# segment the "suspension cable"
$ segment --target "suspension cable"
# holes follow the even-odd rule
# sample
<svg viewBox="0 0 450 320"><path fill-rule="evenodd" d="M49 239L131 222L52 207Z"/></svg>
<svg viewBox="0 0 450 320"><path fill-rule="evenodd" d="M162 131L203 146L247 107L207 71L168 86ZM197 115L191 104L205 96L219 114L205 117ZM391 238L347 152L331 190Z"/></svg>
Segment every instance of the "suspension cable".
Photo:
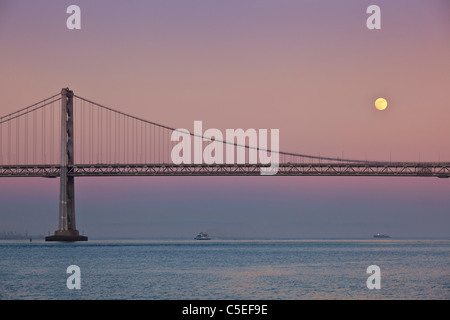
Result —
<svg viewBox="0 0 450 320"><path fill-rule="evenodd" d="M344 162L357 163L371 163L384 164L388 164L391 162L383 161L374 161L362 160L348 159L328 157L321 156L317 156L302 154L287 152L266 149L244 145L233 142L224 141L215 139L214 141L220 143L232 145L236 147L241 147L256 150L274 153L287 156L305 158L321 160L332 161ZM100 104L88 99L78 96L74 94L74 98L75 97L84 101L105 109L120 115L122 115L127 118L136 120L159 127L158 134L158 137L161 138L161 133L159 130L164 129L180 132L195 137L202 138L206 140L213 140L210 138L202 135L198 135L194 133L188 133L182 130L163 125L134 116ZM157 147L160 149L160 146Z"/></svg>

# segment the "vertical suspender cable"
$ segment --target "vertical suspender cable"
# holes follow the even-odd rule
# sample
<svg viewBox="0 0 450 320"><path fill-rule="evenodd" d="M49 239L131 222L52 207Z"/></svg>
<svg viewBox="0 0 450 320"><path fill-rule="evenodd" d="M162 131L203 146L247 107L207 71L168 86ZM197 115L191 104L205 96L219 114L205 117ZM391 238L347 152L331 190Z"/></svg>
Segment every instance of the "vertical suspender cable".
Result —
<svg viewBox="0 0 450 320"><path fill-rule="evenodd" d="M118 149L117 147L117 162L115 163L119 163L120 161L120 135L121 137L120 131L121 133L120 124L120 113L118 116L118 128L117 133L118 131L117 138L118 138L117 141L118 144L117 145Z"/></svg>
<svg viewBox="0 0 450 320"><path fill-rule="evenodd" d="M147 138L147 124L144 124L144 142L143 146L144 158L144 163L147 163L147 142L146 144Z"/></svg>
<svg viewBox="0 0 450 320"><path fill-rule="evenodd" d="M88 128L88 135L87 139L88 145L88 149L86 163L89 163L90 165L91 157L91 148L92 140L91 123L92 119L91 114L91 108L90 104L87 105L88 119L88 124L87 122Z"/></svg>
<svg viewBox="0 0 450 320"><path fill-rule="evenodd" d="M35 112L33 115L33 164L36 164L37 158L37 121L37 115Z"/></svg>
<svg viewBox="0 0 450 320"><path fill-rule="evenodd" d="M160 151L161 143L160 139L161 135L161 129L159 126L158 131L158 155L159 163L161 163L161 153Z"/></svg>
<svg viewBox="0 0 450 320"><path fill-rule="evenodd" d="M25 164L29 164L28 159L28 129L29 125L28 120L28 112L25 116L25 144L24 148L25 160Z"/></svg>
<svg viewBox="0 0 450 320"><path fill-rule="evenodd" d="M45 115L46 117L45 110L45 106L42 110L42 142L43 156L42 154L43 160L43 164L46 164L45 149L45 137L46 139L45 132L46 128L45 123Z"/></svg>
<svg viewBox="0 0 450 320"><path fill-rule="evenodd" d="M101 130L100 115L101 109L97 107L97 121L98 125L97 130L98 139L97 154L97 163L99 163L102 161L100 160L101 154L101 147L102 149L100 138L101 140Z"/></svg>
<svg viewBox="0 0 450 320"><path fill-rule="evenodd" d="M116 112L115 117L115 146L114 151L115 149L114 155L114 159L115 163L118 163L117 159L119 142L120 142L118 136L119 138L120 130L120 122L119 120L118 122L118 116ZM119 119L120 121L120 117Z"/></svg>
<svg viewBox="0 0 450 320"><path fill-rule="evenodd" d="M109 132L110 138L109 142L110 142L109 153L109 157L108 157L111 164L112 158L112 137L111 133L112 123L112 118L111 114L113 113L109 112Z"/></svg>
<svg viewBox="0 0 450 320"><path fill-rule="evenodd" d="M119 133L119 128L117 118L117 114L114 114L114 118L115 122L114 129L114 162L117 163L117 153L118 139L117 137Z"/></svg>
<svg viewBox="0 0 450 320"><path fill-rule="evenodd" d="M89 160L92 165L94 162L94 112L93 105L91 104L89 104L90 112L90 140L91 144L90 145L90 153Z"/></svg>
<svg viewBox="0 0 450 320"><path fill-rule="evenodd" d="M153 138L152 155L153 160L153 164L157 163L156 162L156 128L153 124L152 126L153 134L152 133Z"/></svg>
<svg viewBox="0 0 450 320"><path fill-rule="evenodd" d="M80 125L80 140L82 142L78 144L82 147L80 147L80 160L83 165L84 163L84 121L84 107L83 109L84 101L82 100L80 100L80 121L79 119Z"/></svg>
<svg viewBox="0 0 450 320"><path fill-rule="evenodd" d="M91 153L92 136L91 127L91 123L92 119L91 114L91 105L89 104L87 105L88 119L88 124L87 122L88 128L88 135L87 139L88 145L88 149L86 163L89 163L90 165L91 158L92 160Z"/></svg>
<svg viewBox="0 0 450 320"><path fill-rule="evenodd" d="M125 162L126 156L126 123L126 119L124 115L123 118L123 131L122 136L123 134L123 140L122 147L120 147L124 150L121 150L121 153L123 156L119 162L123 161L124 162Z"/></svg>
<svg viewBox="0 0 450 320"><path fill-rule="evenodd" d="M135 126L134 131L135 129L135 137L134 141L135 147L135 163L138 163L138 123L136 119L134 121Z"/></svg>
<svg viewBox="0 0 450 320"><path fill-rule="evenodd" d="M99 146L100 152L99 159L99 163L105 163L103 162L102 153L103 145L107 145L106 143L104 144L103 141L104 140L100 141L100 137L103 138L103 130L102 132L103 127L102 114L102 109L98 108L99 110L100 115L99 120L100 133L99 138ZM105 138L107 139L107 135Z"/></svg>
<svg viewBox="0 0 450 320"><path fill-rule="evenodd" d="M11 147L11 120L9 120L8 123L8 137L7 144L8 148L7 149L7 155L8 165L11 165L10 159Z"/></svg>
<svg viewBox="0 0 450 320"><path fill-rule="evenodd" d="M19 148L20 142L19 138L20 130L20 117L18 118L16 118L16 136L15 140L16 146L16 164L17 166L20 162L19 155Z"/></svg>
<svg viewBox="0 0 450 320"><path fill-rule="evenodd" d="M102 163L109 163L109 145L111 138L109 134L109 113L110 112L106 111L105 116L105 136L106 140L105 145L105 153L106 161L102 159ZM103 112L102 114L102 124L103 122Z"/></svg>
<svg viewBox="0 0 450 320"><path fill-rule="evenodd" d="M54 101L51 105L50 110L50 150L50 154L51 164L54 164L53 144L54 140L54 135L53 137L54 131Z"/></svg>
<svg viewBox="0 0 450 320"><path fill-rule="evenodd" d="M126 123L126 144L125 142L126 150L126 163L129 163L129 125L128 121L129 119L125 117Z"/></svg>
<svg viewBox="0 0 450 320"><path fill-rule="evenodd" d="M85 107L85 119L86 125L85 142L86 146L85 159L85 163L87 164L89 163L90 145L90 111L89 106L86 102Z"/></svg>
<svg viewBox="0 0 450 320"><path fill-rule="evenodd" d="M58 133L61 132L61 120L60 122L61 116L61 108L59 107L57 107L57 121L54 122L57 123L57 131ZM58 159L59 152L56 152L56 159L55 163L59 163L59 157ZM61 142L57 140L58 146L60 143ZM57 137L61 138L60 135ZM56 150L58 150L57 148Z"/></svg>
<svg viewBox="0 0 450 320"><path fill-rule="evenodd" d="M56 164L57 163L55 155L55 126L57 123L55 120L55 104L53 101L52 106L52 110L51 112L52 124L50 127L51 133L52 139L51 137L52 142L51 147L52 150L50 152L52 156L52 163Z"/></svg>
<svg viewBox="0 0 450 320"><path fill-rule="evenodd" d="M135 148L134 155L134 159L135 157L134 163L137 163L138 161L138 139L137 141L138 134L137 136L138 128L138 124L136 119L135 118L134 123L135 137L134 142Z"/></svg>

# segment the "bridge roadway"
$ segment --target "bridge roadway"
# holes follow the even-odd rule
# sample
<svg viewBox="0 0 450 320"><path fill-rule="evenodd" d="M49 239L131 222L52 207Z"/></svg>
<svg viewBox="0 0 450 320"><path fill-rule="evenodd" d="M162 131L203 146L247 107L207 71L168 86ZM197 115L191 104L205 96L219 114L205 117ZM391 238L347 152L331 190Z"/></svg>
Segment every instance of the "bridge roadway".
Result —
<svg viewBox="0 0 450 320"><path fill-rule="evenodd" d="M390 163L382 162L342 163L331 162L329 163L286 163L280 164L276 176L354 176L429 177L450 178L450 162L394 162ZM93 164L85 165L80 164L68 166L68 175L78 177L121 176L257 176L261 175L261 168L266 166L259 164L216 164L212 165L200 164L179 165L169 164ZM55 178L60 176L60 165L1 165L0 170L0 177L38 177Z"/></svg>

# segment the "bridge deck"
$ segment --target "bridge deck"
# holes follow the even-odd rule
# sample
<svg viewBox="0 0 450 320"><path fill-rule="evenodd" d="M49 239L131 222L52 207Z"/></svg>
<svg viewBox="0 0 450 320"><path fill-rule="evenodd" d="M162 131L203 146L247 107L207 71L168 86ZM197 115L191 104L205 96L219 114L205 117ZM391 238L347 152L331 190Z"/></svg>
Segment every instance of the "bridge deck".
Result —
<svg viewBox="0 0 450 320"><path fill-rule="evenodd" d="M280 164L276 176L406 176L450 178L450 163L425 163L397 162L395 163L293 163ZM267 167L259 164L219 165L193 164L189 165L159 164L134 164L130 165L120 164L91 164L87 165L73 165L68 168L68 175L77 177L86 176L96 177L103 176L257 176L261 175L261 168ZM60 165L9 165L0 167L0 177L44 177L51 178L60 176Z"/></svg>

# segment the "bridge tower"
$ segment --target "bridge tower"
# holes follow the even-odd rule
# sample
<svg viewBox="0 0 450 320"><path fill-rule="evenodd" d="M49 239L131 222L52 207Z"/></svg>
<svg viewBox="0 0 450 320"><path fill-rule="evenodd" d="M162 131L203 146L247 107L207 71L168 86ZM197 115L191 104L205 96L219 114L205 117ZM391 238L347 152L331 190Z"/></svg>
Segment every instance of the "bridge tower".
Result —
<svg viewBox="0 0 450 320"><path fill-rule="evenodd" d="M60 176L60 190L59 219L58 230L55 231L54 235L45 237L45 241L87 241L88 237L80 235L76 228L75 219L74 176L69 176L68 172L70 168L74 163L73 118L73 92L67 88L63 88L61 92L61 153Z"/></svg>

